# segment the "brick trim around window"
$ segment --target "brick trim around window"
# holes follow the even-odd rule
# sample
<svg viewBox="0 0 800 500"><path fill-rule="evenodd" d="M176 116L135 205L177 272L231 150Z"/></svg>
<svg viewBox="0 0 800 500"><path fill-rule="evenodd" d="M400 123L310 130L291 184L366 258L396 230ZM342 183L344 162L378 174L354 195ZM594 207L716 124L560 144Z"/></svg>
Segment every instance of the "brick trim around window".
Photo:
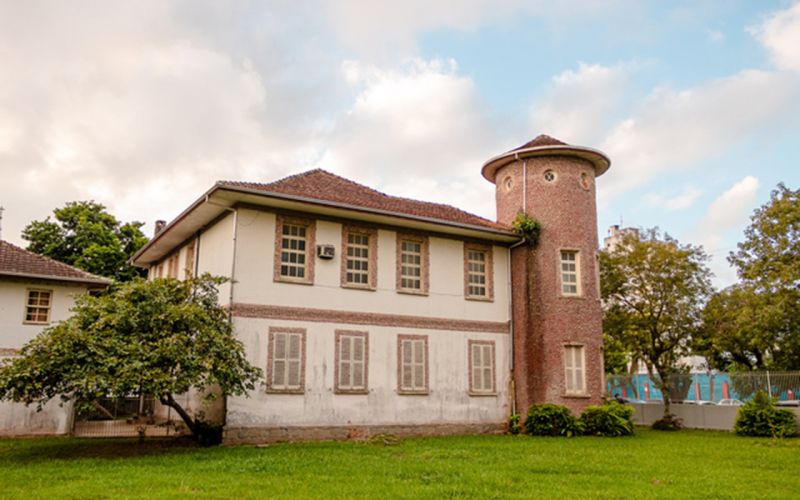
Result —
<svg viewBox="0 0 800 500"><path fill-rule="evenodd" d="M494 341L468 340L468 364L469 394L472 396L493 396L497 394L496 381L496 349ZM476 388L474 382L474 373L475 367L473 364L474 360L473 353L473 346L489 346L491 353L491 386L489 389L483 388Z"/></svg>
<svg viewBox="0 0 800 500"><path fill-rule="evenodd" d="M334 375L334 394L368 394L369 390L368 373L369 375L369 336L368 332L347 330L335 330L335 337ZM341 344L343 337L363 338L363 387L359 388L351 388L340 386Z"/></svg>
<svg viewBox="0 0 800 500"><path fill-rule="evenodd" d="M494 272L493 249L491 245L487 245L465 242L463 253L464 279L464 296L466 300L486 301L491 302L494 300L493 277ZM469 251L474 251L483 252L485 256L485 287L486 293L483 295L470 294L469 271Z"/></svg>
<svg viewBox="0 0 800 500"><path fill-rule="evenodd" d="M311 219L296 217L287 217L276 213L273 279L277 282L304 284L310 285L314 283L314 271L316 243L315 237L316 227L315 221ZM281 259L283 235L283 228L284 224L289 224L306 226L305 271L305 277L299 278L281 275Z"/></svg>
<svg viewBox="0 0 800 500"><path fill-rule="evenodd" d="M396 233L396 291L399 293L417 295L428 295L429 291L429 239L427 236L405 233ZM420 260L420 288L416 289L402 286L402 245L403 241L415 242L420 244L421 259Z"/></svg>
<svg viewBox="0 0 800 500"><path fill-rule="evenodd" d="M397 393L401 395L425 395L429 394L429 360L428 335L417 335L399 334L397 337ZM424 374L424 387L404 388L403 385L403 341L422 341L423 345L422 349L424 360L423 364ZM412 370L411 376L413 385L414 374ZM413 343L412 345L412 361L413 359Z"/></svg>
<svg viewBox="0 0 800 500"><path fill-rule="evenodd" d="M50 323L54 293L52 289L30 288L26 288L25 293L25 300L23 314L23 324L34 325L46 325ZM42 305L42 298L46 295L46 305Z"/></svg>
<svg viewBox="0 0 800 500"><path fill-rule="evenodd" d="M351 225L343 224L342 229L341 261L340 274L340 287L375 291L377 287L377 268L378 236L377 229ZM349 234L365 235L369 238L368 245L368 266L367 275L368 283L364 284L358 283L352 283L347 281L347 267L348 257L347 253Z"/></svg>
<svg viewBox="0 0 800 500"><path fill-rule="evenodd" d="M305 390L306 347L306 329L300 328L276 327L269 327L268 350L266 376L266 392L270 393L287 394L303 394ZM300 334L300 356L299 379L299 387L292 388L280 387L275 386L273 368L275 357L275 340L276 334ZM289 349L288 342L284 349Z"/></svg>
<svg viewBox="0 0 800 500"><path fill-rule="evenodd" d="M582 267L581 262L583 252L576 248L559 248L557 250L558 292L559 296L574 298L583 296L582 283ZM564 278L565 272L568 274L574 274L575 279L575 283L565 283ZM565 271L563 265L573 262L575 267L574 271ZM570 261L564 260L565 254L574 254L574 260ZM566 286L575 286L575 292L564 291Z"/></svg>

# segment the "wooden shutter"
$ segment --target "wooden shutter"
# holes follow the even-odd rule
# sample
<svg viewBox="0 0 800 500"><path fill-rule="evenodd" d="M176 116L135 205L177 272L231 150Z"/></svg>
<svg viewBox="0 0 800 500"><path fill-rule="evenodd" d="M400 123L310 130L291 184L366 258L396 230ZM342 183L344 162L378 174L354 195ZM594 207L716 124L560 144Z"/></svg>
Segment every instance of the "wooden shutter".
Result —
<svg viewBox="0 0 800 500"><path fill-rule="evenodd" d="M288 368L287 372L287 388L294 389L299 389L300 387L302 363L301 354L301 334L293 333L288 335L288 355L287 364Z"/></svg>
<svg viewBox="0 0 800 500"><path fill-rule="evenodd" d="M286 384L286 347L287 333L275 332L273 338L273 369L272 374L273 376L272 385L277 388L283 388Z"/></svg>
<svg viewBox="0 0 800 500"><path fill-rule="evenodd" d="M412 351L413 347L413 341L409 340L402 340L402 387L409 390L413 390L413 375L412 377L413 368L412 359L413 355Z"/></svg>
<svg viewBox="0 0 800 500"><path fill-rule="evenodd" d="M424 343L420 340L413 340L414 350L414 365L413 388L416 390L425 390L425 360Z"/></svg>
<svg viewBox="0 0 800 500"><path fill-rule="evenodd" d="M350 337L352 344L352 380L351 387L354 389L364 389L366 385L365 382L365 338L361 336Z"/></svg>
<svg viewBox="0 0 800 500"><path fill-rule="evenodd" d="M296 332L284 332L279 331L271 333L271 341L272 369L270 385L272 389L281 390L297 390L302 388L303 352L303 334Z"/></svg>

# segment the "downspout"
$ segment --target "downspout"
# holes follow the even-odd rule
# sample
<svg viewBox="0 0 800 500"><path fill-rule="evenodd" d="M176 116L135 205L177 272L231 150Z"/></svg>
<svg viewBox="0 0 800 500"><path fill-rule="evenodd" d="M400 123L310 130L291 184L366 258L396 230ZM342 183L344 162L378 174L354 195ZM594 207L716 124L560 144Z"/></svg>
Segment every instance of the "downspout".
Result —
<svg viewBox="0 0 800 500"><path fill-rule="evenodd" d="M510 388L511 410L512 415L517 413L516 401L515 378L515 362L514 321L512 274L512 265L511 250L525 243L525 239L522 239L507 248L508 273L509 309L510 358L510 367L511 377L509 382Z"/></svg>

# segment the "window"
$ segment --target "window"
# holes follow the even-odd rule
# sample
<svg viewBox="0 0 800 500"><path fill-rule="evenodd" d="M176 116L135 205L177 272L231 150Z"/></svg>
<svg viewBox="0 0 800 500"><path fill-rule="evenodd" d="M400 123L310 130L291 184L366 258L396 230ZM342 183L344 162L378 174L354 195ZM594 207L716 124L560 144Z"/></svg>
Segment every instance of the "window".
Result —
<svg viewBox="0 0 800 500"><path fill-rule="evenodd" d="M564 347L565 365L565 392L569 395L584 395L586 392L585 388L584 347L580 345L568 345Z"/></svg>
<svg viewBox="0 0 800 500"><path fill-rule="evenodd" d="M397 234L397 290L402 293L407 293L427 295L428 291L428 237Z"/></svg>
<svg viewBox="0 0 800 500"><path fill-rule="evenodd" d="M302 393L304 388L305 342L305 330L296 328L271 328L269 332L269 338L267 376L267 390L272 392Z"/></svg>
<svg viewBox="0 0 800 500"><path fill-rule="evenodd" d="M185 257L184 274L184 279L190 279L193 277L195 264L195 248L196 242L193 241L187 248Z"/></svg>
<svg viewBox="0 0 800 500"><path fill-rule="evenodd" d="M176 279L178 278L179 256L179 251L170 256L167 262L168 268L168 277L171 278Z"/></svg>
<svg viewBox="0 0 800 500"><path fill-rule="evenodd" d="M344 226L342 236L343 245L342 252L341 286L351 288L369 289L374 290L376 286L377 276L377 230Z"/></svg>
<svg viewBox="0 0 800 500"><path fill-rule="evenodd" d="M366 394L368 390L367 380L368 360L368 334L364 332L344 331L336 331L335 389L336 393Z"/></svg>
<svg viewBox="0 0 800 500"><path fill-rule="evenodd" d="M495 381L495 365L494 342L490 341L468 341L469 355L469 392L476 395L483 394L493 394L496 392Z"/></svg>
<svg viewBox="0 0 800 500"><path fill-rule="evenodd" d="M312 220L278 216L276 223L276 239L274 281L282 281L309 284L313 283L314 261L314 236L315 226Z"/></svg>
<svg viewBox="0 0 800 500"><path fill-rule="evenodd" d="M30 289L27 292L27 296L25 316L25 323L38 324L48 324L50 320L50 311L52 299L52 290Z"/></svg>
<svg viewBox="0 0 800 500"><path fill-rule="evenodd" d="M561 285L562 295L569 295L574 296L580 294L579 279L579 252L574 250L562 250L560 253L560 265Z"/></svg>
<svg viewBox="0 0 800 500"><path fill-rule="evenodd" d="M491 246L468 243L464 244L464 291L466 299L483 300L493 300L493 267L492 250Z"/></svg>
<svg viewBox="0 0 800 500"><path fill-rule="evenodd" d="M398 394L428 394L428 343L427 336L411 335L398 335Z"/></svg>

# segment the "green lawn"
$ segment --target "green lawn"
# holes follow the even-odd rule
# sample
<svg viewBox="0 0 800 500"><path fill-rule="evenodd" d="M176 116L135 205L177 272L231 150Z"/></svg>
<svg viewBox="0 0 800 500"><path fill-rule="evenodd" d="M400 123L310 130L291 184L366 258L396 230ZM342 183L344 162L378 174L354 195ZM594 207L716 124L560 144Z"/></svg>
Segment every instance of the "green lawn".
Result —
<svg viewBox="0 0 800 500"><path fill-rule="evenodd" d="M198 495L221 498L290 497L398 497L419 498L442 497L721 497L800 497L800 438L781 441L736 436L728 433L684 430L674 434L637 429L637 436L625 438L546 438L491 436L409 439L393 446L347 442L228 447L205 449L154 441L139 444L131 441L58 438L15 440L0 440L0 498L56 497L173 497Z"/></svg>

